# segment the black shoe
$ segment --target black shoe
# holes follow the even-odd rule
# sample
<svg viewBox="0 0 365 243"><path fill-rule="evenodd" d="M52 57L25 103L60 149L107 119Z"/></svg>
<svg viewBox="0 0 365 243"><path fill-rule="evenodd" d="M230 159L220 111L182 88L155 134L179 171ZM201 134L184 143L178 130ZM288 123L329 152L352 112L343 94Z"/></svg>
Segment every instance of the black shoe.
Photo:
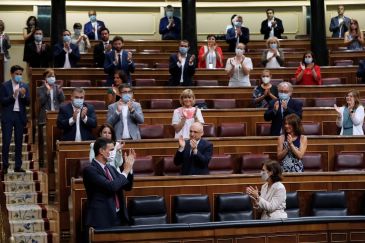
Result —
<svg viewBox="0 0 365 243"><path fill-rule="evenodd" d="M20 172L25 173L26 171L24 169L20 168L16 168L15 167L14 172Z"/></svg>

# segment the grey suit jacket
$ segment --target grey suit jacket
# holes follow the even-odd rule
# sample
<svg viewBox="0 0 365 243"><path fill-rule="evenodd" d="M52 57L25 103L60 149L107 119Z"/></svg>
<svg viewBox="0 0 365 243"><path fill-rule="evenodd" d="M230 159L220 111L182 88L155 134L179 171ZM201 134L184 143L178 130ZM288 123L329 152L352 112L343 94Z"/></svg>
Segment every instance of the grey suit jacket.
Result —
<svg viewBox="0 0 365 243"><path fill-rule="evenodd" d="M50 110L51 110L51 98L50 93L47 93L47 88L43 83L43 85L37 88L37 95L39 99L40 107L38 120L38 124L45 124L46 120L46 112ZM62 90L59 86L55 84L53 87L53 98L54 106L55 110L59 110L60 104L66 99Z"/></svg>
<svg viewBox="0 0 365 243"><path fill-rule="evenodd" d="M131 114L128 109L127 122L128 128L130 135L133 140L137 140L142 138L141 137L139 129L138 124L142 124L144 121L144 117L141 106L138 102L133 102L132 105L135 111ZM116 113L117 110L118 102L116 102L108 106L107 122L113 126L116 134L116 139L118 140L122 139L123 129L124 126L122 112L119 114Z"/></svg>

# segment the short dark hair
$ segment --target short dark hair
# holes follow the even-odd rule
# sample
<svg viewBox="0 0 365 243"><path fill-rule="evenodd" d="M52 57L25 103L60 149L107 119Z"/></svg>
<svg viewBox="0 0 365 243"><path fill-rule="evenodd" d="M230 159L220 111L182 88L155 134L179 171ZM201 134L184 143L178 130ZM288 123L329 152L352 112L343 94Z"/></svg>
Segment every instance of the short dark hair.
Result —
<svg viewBox="0 0 365 243"><path fill-rule="evenodd" d="M273 160L268 160L264 162L264 164L269 172L272 172L272 175L270 177L273 183L277 182L282 180L282 170L281 166L277 161Z"/></svg>
<svg viewBox="0 0 365 243"><path fill-rule="evenodd" d="M108 33L109 34L110 33L108 28L104 27L101 27L100 30L100 34L101 32L106 30Z"/></svg>
<svg viewBox="0 0 365 243"><path fill-rule="evenodd" d="M69 29L64 29L66 30L63 30L62 34L63 36L64 32L68 31L67 32L71 35L71 31L67 30Z"/></svg>
<svg viewBox="0 0 365 243"><path fill-rule="evenodd" d="M273 10L275 9L269 8L267 9L266 10L266 14L268 11L272 11L274 15L275 11Z"/></svg>
<svg viewBox="0 0 365 243"><path fill-rule="evenodd" d="M23 73L24 69L24 68L18 65L15 65L11 67L10 72L13 73L18 70L21 70Z"/></svg>
<svg viewBox="0 0 365 243"><path fill-rule="evenodd" d="M37 31L41 31L43 34L43 30L41 28L37 27L36 26L34 33Z"/></svg>
<svg viewBox="0 0 365 243"><path fill-rule="evenodd" d="M115 74L117 74L122 81L124 83L128 82L128 78L126 74L123 70L117 69L116 71L115 69Z"/></svg>
<svg viewBox="0 0 365 243"><path fill-rule="evenodd" d="M180 41L179 44L179 45L183 42L187 43L189 47L190 45L190 44L188 40L184 39Z"/></svg>
<svg viewBox="0 0 365 243"><path fill-rule="evenodd" d="M285 131L284 129L285 123L287 123L293 127L293 131L296 136L300 137L303 133L304 130L302 124L301 119L297 114L296 116L295 112L284 117L283 127L283 131ZM286 132L285 135L286 136L287 136Z"/></svg>
<svg viewBox="0 0 365 243"><path fill-rule="evenodd" d="M54 69L50 68L49 68L45 69L45 71L43 73L43 77L46 78L49 73L53 72L54 74Z"/></svg>
<svg viewBox="0 0 365 243"><path fill-rule="evenodd" d="M123 44L124 40L121 36L115 36L112 41L113 44L115 41L121 41Z"/></svg>
<svg viewBox="0 0 365 243"><path fill-rule="evenodd" d="M116 138L115 131L113 127L113 126L108 123L105 123L101 125L98 131L98 136L102 137L101 136L101 134L104 128L107 128L105 127L109 128L112 134L112 138L111 139L114 144L116 142Z"/></svg>
<svg viewBox="0 0 365 243"><path fill-rule="evenodd" d="M76 23L73 25L73 29L82 29L82 27L81 23Z"/></svg>
<svg viewBox="0 0 365 243"><path fill-rule="evenodd" d="M119 92L123 91L122 90L122 89L127 88L131 89L129 90L133 92L133 90L132 86L128 83L123 83L119 85L118 88Z"/></svg>
<svg viewBox="0 0 365 243"><path fill-rule="evenodd" d="M107 145L111 143L113 143L110 139L102 138L104 137L101 137L97 138L95 142L93 147L95 156L99 155L100 154L99 150L101 149L99 148L106 149Z"/></svg>
<svg viewBox="0 0 365 243"><path fill-rule="evenodd" d="M85 93L85 90L83 88L79 87L75 87L72 92L73 94L74 92L81 93Z"/></svg>
<svg viewBox="0 0 365 243"><path fill-rule="evenodd" d="M312 58L312 63L315 63L315 57L313 52L311 51L306 51L303 56L302 61L302 63L306 65L305 61L305 57L307 54L311 54Z"/></svg>
<svg viewBox="0 0 365 243"><path fill-rule="evenodd" d="M213 34L208 34L207 37L208 40L210 37L214 37L216 40L216 36Z"/></svg>

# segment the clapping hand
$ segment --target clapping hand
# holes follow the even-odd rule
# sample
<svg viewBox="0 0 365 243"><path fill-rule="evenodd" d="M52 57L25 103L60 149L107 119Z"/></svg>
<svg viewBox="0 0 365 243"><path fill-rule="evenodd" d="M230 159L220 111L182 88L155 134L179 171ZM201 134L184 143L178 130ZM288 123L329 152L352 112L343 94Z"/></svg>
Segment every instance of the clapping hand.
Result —
<svg viewBox="0 0 365 243"><path fill-rule="evenodd" d="M88 109L87 107L83 107L81 111L81 118L84 119L85 119L86 115L87 115Z"/></svg>
<svg viewBox="0 0 365 243"><path fill-rule="evenodd" d="M305 70L306 67L301 61L300 65L302 70Z"/></svg>
<svg viewBox="0 0 365 243"><path fill-rule="evenodd" d="M182 63L182 57L180 53L181 52L178 52L177 57L179 63Z"/></svg>
<svg viewBox="0 0 365 243"><path fill-rule="evenodd" d="M135 163L136 154L134 150L135 149L129 149L129 153L128 156L126 152L124 155L124 159L125 163L124 164L124 168L123 172L127 174L131 173L129 172L133 169L134 161Z"/></svg>
<svg viewBox="0 0 365 243"><path fill-rule="evenodd" d="M77 117L80 111L80 109L75 109L73 113L73 119L75 123L77 121Z"/></svg>
<svg viewBox="0 0 365 243"><path fill-rule="evenodd" d="M289 133L287 136L287 141L289 145L293 144L293 139L291 135Z"/></svg>
<svg viewBox="0 0 365 243"><path fill-rule="evenodd" d="M191 56L189 60L189 65L192 65L195 59L195 55L194 54L192 55Z"/></svg>
<svg viewBox="0 0 365 243"><path fill-rule="evenodd" d="M21 96L25 96L26 92L26 89L23 87L22 86L19 90L19 91L21 95Z"/></svg>
<svg viewBox="0 0 365 243"><path fill-rule="evenodd" d="M284 110L288 109L287 108L287 101L286 100L282 100L281 105Z"/></svg>
<svg viewBox="0 0 365 243"><path fill-rule="evenodd" d="M19 93L19 84L17 84L14 89L14 92L13 95L15 99L18 95Z"/></svg>
<svg viewBox="0 0 365 243"><path fill-rule="evenodd" d="M259 197L259 192L257 186L255 186L255 188L251 186L250 186L246 188L246 192L253 200L257 201L257 200Z"/></svg>
<svg viewBox="0 0 365 243"><path fill-rule="evenodd" d="M179 140L179 146L180 148L184 148L186 143L182 135L180 135Z"/></svg>
<svg viewBox="0 0 365 243"><path fill-rule="evenodd" d="M128 62L132 62L132 54L133 56L132 52L128 52L127 60Z"/></svg>
<svg viewBox="0 0 365 243"><path fill-rule="evenodd" d="M340 117L341 115L340 107L339 107L335 104L334 103L334 108L336 112L337 112Z"/></svg>
<svg viewBox="0 0 365 243"><path fill-rule="evenodd" d="M277 101L279 100L275 101L274 106L274 111L278 111L279 107L279 101Z"/></svg>

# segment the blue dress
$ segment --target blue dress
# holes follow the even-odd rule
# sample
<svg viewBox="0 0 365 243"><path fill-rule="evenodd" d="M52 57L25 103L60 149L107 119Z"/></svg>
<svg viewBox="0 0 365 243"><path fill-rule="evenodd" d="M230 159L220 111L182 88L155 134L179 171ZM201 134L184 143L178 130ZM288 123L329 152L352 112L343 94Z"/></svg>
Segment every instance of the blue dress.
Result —
<svg viewBox="0 0 365 243"><path fill-rule="evenodd" d="M288 149L288 153L287 154L284 158L281 163L282 168L284 172L303 172L304 170L302 161L300 159L296 158L292 151L290 150L289 143L286 141L285 140L283 146ZM297 137L297 138L293 143L295 147L300 148L300 136Z"/></svg>

